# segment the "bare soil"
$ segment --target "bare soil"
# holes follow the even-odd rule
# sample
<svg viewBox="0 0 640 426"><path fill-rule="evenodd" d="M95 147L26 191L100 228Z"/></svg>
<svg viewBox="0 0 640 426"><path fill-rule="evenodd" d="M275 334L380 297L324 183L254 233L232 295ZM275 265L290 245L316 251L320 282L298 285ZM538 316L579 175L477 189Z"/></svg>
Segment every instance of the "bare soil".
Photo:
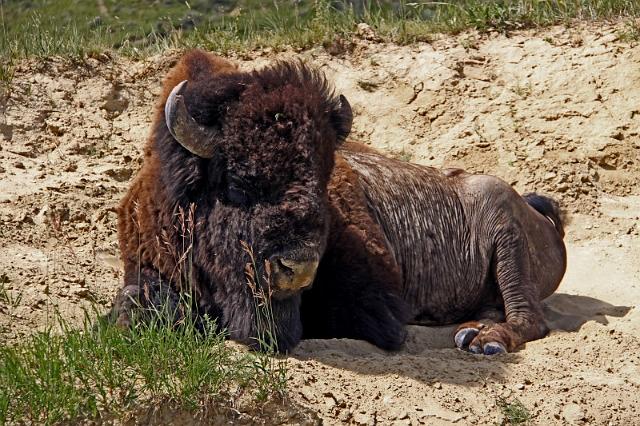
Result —
<svg viewBox="0 0 640 426"><path fill-rule="evenodd" d="M546 300L546 316L552 331L547 338L530 343L513 354L490 357L469 354L453 349L452 327L412 327L405 349L388 354L364 342L348 340L306 340L289 356L291 400L328 424L495 424L505 421L496 400L518 398L529 410L535 424L640 424L640 46L619 40L616 24L586 24L571 28L559 27L502 34L443 36L432 42L399 47L363 39L353 40L352 50L333 56L320 49L297 53L255 52L237 59L245 69L261 66L278 57L302 57L322 68L351 103L355 114L353 137L402 159L438 167L455 167L500 176L522 192L541 191L559 199L573 217L566 235L570 265L558 292ZM116 236L116 206L139 167L161 79L179 55L173 52L139 61L103 55L77 62L64 59L24 61L0 104L0 278L16 303L0 303L0 341L13 342L53 322L56 312L73 321L81 320L83 309L95 303L106 310L122 279ZM313 420L314 416L296 417L288 414L278 420L290 423Z"/></svg>

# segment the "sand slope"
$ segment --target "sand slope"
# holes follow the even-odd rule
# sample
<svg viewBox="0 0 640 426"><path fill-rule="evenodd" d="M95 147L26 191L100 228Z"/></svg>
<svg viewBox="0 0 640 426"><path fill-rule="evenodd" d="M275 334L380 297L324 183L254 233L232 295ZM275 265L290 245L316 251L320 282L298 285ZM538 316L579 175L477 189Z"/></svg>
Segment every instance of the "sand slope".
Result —
<svg viewBox="0 0 640 426"><path fill-rule="evenodd" d="M501 176L521 191L541 190L559 198L572 214L566 240L569 251L569 270L558 292L545 302L548 321L553 330L548 338L528 344L516 353L490 358L452 350L451 327L411 327L407 346L398 353L387 354L363 342L344 340L304 341L289 358L291 370L291 396L294 402L317 412L326 423L385 424L494 424L502 419L495 399L518 397L532 413L536 424L640 424L640 62L640 47L619 41L614 25L591 25L570 29L562 28L480 36L472 33L438 39L434 43L400 47L355 40L355 51L334 58L320 49L300 54L327 72L339 91L348 97L355 111L354 136L399 158L440 167L456 166ZM1 340L14 340L47 323L57 308L66 318L77 319L92 300L107 307L122 277L117 251L114 209L138 167L161 77L177 58L170 54L141 61L102 56L75 63L64 60L26 61L19 66L8 96L0 100L0 277L13 296L23 295L18 304L0 306ZM257 52L240 61L247 69L269 62L273 54Z"/></svg>

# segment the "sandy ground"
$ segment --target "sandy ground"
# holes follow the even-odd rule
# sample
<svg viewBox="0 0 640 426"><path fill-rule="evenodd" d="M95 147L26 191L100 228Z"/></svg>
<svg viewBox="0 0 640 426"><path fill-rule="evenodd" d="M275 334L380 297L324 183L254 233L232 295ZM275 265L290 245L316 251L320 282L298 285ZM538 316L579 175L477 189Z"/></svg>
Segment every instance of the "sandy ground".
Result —
<svg viewBox="0 0 640 426"><path fill-rule="evenodd" d="M452 327L412 327L404 350L387 354L359 340L305 340L289 358L292 402L313 412L326 424L495 424L503 421L497 398L517 398L530 410L535 424L640 424L640 125L640 47L619 41L615 26L605 24L481 36L473 33L440 38L431 43L400 47L355 39L352 51L332 57L322 49L280 56L301 56L325 70L338 89L349 98L355 113L353 136L402 159L440 167L455 166L500 176L522 191L542 191L560 199L572 216L566 238L569 254L569 268L558 292L545 301L547 320L553 331L547 338L530 343L513 354L490 357L472 355L452 349ZM141 156L161 78L176 59L176 53L139 61L101 56L74 63L67 60L27 61L19 66L7 96L0 98L0 278L14 303L0 302L0 341L14 341L49 323L56 311L75 321L92 301L107 308L122 279L116 240L116 206L141 161ZM246 68L258 67L276 56L269 52L257 52L237 60Z"/></svg>

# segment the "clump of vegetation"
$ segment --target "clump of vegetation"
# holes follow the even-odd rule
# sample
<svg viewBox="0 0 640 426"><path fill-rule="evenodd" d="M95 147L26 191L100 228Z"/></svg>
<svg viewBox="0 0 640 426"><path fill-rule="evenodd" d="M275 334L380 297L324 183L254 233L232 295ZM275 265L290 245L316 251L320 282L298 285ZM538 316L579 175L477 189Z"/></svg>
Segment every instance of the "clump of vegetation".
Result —
<svg viewBox="0 0 640 426"><path fill-rule="evenodd" d="M197 412L217 403L227 406L242 396L252 395L253 399L262 402L273 396L282 397L286 388L286 369L282 363L272 362L270 353L235 351L225 344L225 334L217 330L213 321L209 321L203 333L192 322L186 321L175 327L168 327L166 321L159 319L137 324L126 332L103 320L93 323L87 320L82 328L76 329L59 319L63 332L59 333L50 328L38 333L15 345L0 347L0 424L22 422L40 424L48 424L86 419L106 419L120 416L137 409L167 404L175 408Z"/></svg>
<svg viewBox="0 0 640 426"><path fill-rule="evenodd" d="M528 410L517 398L511 401L501 397L499 397L496 402L504 417L504 424L511 425L518 425L525 424L531 419L531 415Z"/></svg>
<svg viewBox="0 0 640 426"><path fill-rule="evenodd" d="M22 297L21 293L15 295L6 288L6 284L9 283L9 279L6 274L2 273L0 276L0 312L8 308L13 308L17 307L20 303Z"/></svg>
<svg viewBox="0 0 640 426"><path fill-rule="evenodd" d="M357 24L363 22L370 26L380 40L402 43L429 40L431 34L438 32L456 33L468 28L505 31L520 28L570 22L575 19L607 19L619 17L637 17L640 13L640 2L625 0L550 1L544 0L455 0L443 2L411 2L403 0L275 0L268 2L257 0L227 0L214 2L205 0L175 1L139 0L86 2L82 0L38 0L27 2L0 0L0 16L2 23L0 45L0 78L9 78L11 73L10 61L15 58L58 55L90 55L112 49L128 55L144 55L172 48L200 47L221 53L238 52L260 48L306 48L317 45L331 45L337 39L348 38L357 32Z"/></svg>
<svg viewBox="0 0 640 426"><path fill-rule="evenodd" d="M631 42L636 42L640 41L640 22L636 20L631 20L626 22L624 26L618 33L619 38L624 41Z"/></svg>
<svg viewBox="0 0 640 426"><path fill-rule="evenodd" d="M271 269L269 261L265 261L265 275L261 278L256 274L258 270L255 255L251 246L242 241L243 250L248 254L250 260L245 266L245 275L253 296L256 327L258 334L256 338L255 347L266 356L257 358L255 366L257 370L265 373L255 383L256 398L260 401L264 401L274 392L282 397L286 394L287 372L285 360L276 358L278 344L275 320L271 303L273 291L271 285Z"/></svg>
<svg viewBox="0 0 640 426"><path fill-rule="evenodd" d="M530 82L526 84L519 84L519 83L515 86L511 88L512 92L518 96L524 99L525 99L530 96L533 91L533 88L531 82Z"/></svg>
<svg viewBox="0 0 640 426"><path fill-rule="evenodd" d="M412 160L413 156L412 152L406 151L403 147L402 150L392 154L394 158L404 162L409 162Z"/></svg>
<svg viewBox="0 0 640 426"><path fill-rule="evenodd" d="M287 372L285 361L276 357L276 344L269 287L263 285L255 275L255 260L251 255L251 262L247 267L248 282L256 294L256 316L265 334L258 337L257 351L239 351L225 344L226 333L220 330L212 318L196 319L188 310L192 305L187 292L177 309L188 311L178 315L167 308L145 312L144 320L133 319L133 325L125 331L94 312L86 315L83 327L75 328L58 316L55 327L50 327L14 345L0 347L0 424L17 423L51 424L67 421L116 419L134 411L162 405L196 414L217 406L233 406L242 398L261 403L273 398L281 400L286 396ZM2 287L0 293L0 300L13 301L12 295ZM178 316L181 322L173 323Z"/></svg>

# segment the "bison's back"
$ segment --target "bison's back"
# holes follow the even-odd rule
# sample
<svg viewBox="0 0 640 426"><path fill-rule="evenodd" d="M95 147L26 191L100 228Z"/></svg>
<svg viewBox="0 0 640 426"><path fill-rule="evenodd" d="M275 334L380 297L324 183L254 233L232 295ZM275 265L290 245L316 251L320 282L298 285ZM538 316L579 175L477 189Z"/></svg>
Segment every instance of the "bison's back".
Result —
<svg viewBox="0 0 640 426"><path fill-rule="evenodd" d="M459 320L465 317L487 297L484 292L489 259L481 259L482 241L475 241L455 186L456 181L437 170L387 158L370 151L348 149L340 152L359 176L359 183L366 194L369 210L383 230L390 248L402 272L402 296L411 307L413 320L417 322L442 324Z"/></svg>

